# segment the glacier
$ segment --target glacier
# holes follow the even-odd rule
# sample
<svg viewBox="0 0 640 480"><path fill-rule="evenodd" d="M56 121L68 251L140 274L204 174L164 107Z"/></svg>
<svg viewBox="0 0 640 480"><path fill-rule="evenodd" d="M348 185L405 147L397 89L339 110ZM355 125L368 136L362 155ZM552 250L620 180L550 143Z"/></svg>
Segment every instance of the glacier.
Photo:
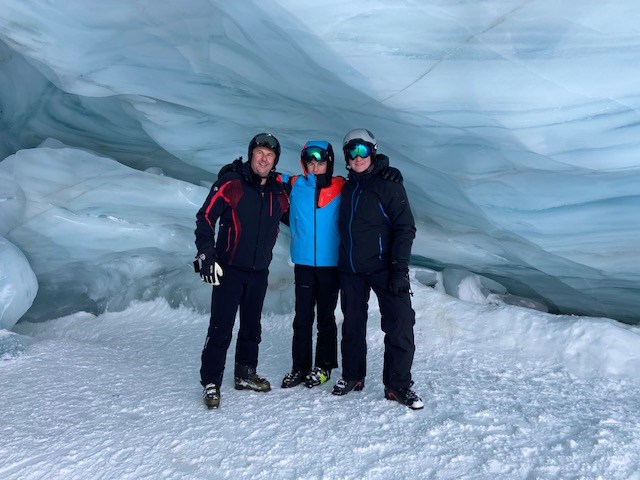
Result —
<svg viewBox="0 0 640 480"><path fill-rule="evenodd" d="M188 268L194 253L192 233L194 216L220 166L245 153L250 137L260 131L272 131L284 146L279 168L288 173L299 172L298 149L309 138L325 138L339 147L343 133L354 127L368 127L377 136L380 148L403 173L418 226L412 265L440 272L435 278L449 293L477 302L500 297L559 313L609 317L628 323L640 324L640 223L639 96L636 81L640 63L639 4L628 0L613 3L492 0L400 2L390 0L310 3L281 0L244 2L116 0L103 5L80 1L5 0L0 17L0 145L0 291L22 292L1 298L2 328L10 328L19 320L45 320L80 311L123 310L132 300L165 297L173 304L208 307L208 292ZM285 269L273 269L267 311L291 311L290 279ZM273 264L287 265L287 238L284 228ZM335 173L347 173L339 156Z"/></svg>

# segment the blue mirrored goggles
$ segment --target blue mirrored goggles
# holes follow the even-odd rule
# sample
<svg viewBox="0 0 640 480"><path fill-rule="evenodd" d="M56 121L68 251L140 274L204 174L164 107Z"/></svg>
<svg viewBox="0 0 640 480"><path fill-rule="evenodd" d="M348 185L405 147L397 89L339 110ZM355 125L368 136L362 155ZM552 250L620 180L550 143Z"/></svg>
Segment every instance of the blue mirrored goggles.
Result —
<svg viewBox="0 0 640 480"><path fill-rule="evenodd" d="M371 145L366 144L362 143L358 143L347 147L346 152L351 160L352 160L359 156L359 157L363 158L367 157L371 155L373 150Z"/></svg>
<svg viewBox="0 0 640 480"><path fill-rule="evenodd" d="M302 160L306 163L312 161L319 162L323 162L328 161L329 157L327 150L317 146L311 146L306 148L302 152Z"/></svg>

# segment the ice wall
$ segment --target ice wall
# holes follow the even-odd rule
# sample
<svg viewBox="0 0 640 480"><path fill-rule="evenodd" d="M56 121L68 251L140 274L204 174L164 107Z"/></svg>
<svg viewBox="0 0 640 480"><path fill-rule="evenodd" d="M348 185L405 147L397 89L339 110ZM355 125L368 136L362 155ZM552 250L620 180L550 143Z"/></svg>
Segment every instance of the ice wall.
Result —
<svg viewBox="0 0 640 480"><path fill-rule="evenodd" d="M160 168L166 175L195 184L210 182L219 166L246 152L247 139L260 130L274 131L283 144L282 170L298 171L297 150L308 138L326 138L337 146L348 128L365 126L377 135L380 147L403 172L418 223L418 236L414 249L414 264L465 269L496 279L512 293L546 304L550 310L612 317L631 322L639 322L640 219L640 162L637 157L640 122L637 76L640 63L639 4L629 0L612 3L591 2L507 1L397 3L390 1L322 2L236 2L180 1L116 0L102 6L78 0L55 4L28 0L6 0L0 13L0 100L2 104L0 146L5 155L36 146L48 136L88 151L87 163L106 155L137 169ZM29 257L38 243L11 230L5 235ZM148 199L149 216L159 215L152 199ZM41 283L41 295L59 286ZM336 173L345 173L338 157Z"/></svg>

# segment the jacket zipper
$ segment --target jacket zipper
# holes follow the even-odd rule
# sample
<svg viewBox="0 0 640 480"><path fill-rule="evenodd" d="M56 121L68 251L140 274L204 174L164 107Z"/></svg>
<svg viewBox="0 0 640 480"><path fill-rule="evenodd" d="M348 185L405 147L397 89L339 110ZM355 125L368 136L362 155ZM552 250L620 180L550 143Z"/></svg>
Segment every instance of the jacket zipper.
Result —
<svg viewBox="0 0 640 480"><path fill-rule="evenodd" d="M314 250L314 266L317 266L317 211L320 192L317 186L314 191L314 210L313 227L314 247L313 252Z"/></svg>
<svg viewBox="0 0 640 480"><path fill-rule="evenodd" d="M260 207L259 210L259 219L258 223L257 236L255 240L253 261L252 265L252 269L256 270L255 269L257 254L258 247L260 240L260 236L262 220L262 214L264 207L264 198L265 200L264 190L262 186L258 186L259 190L258 191Z"/></svg>
<svg viewBox="0 0 640 480"><path fill-rule="evenodd" d="M350 262L353 273L356 272L353 259L353 237L352 226L354 218L355 212L359 198L359 193L356 199L356 194L360 188L360 183L356 181L357 185L353 192L352 196L351 207L351 215L349 223L349 229L350 243L349 254Z"/></svg>

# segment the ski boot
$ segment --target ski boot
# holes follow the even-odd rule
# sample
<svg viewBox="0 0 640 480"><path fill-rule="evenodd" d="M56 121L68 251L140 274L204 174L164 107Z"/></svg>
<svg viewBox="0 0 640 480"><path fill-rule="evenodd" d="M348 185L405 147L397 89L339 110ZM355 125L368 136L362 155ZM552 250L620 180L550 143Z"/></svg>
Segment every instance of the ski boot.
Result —
<svg viewBox="0 0 640 480"><path fill-rule="evenodd" d="M385 387L385 399L396 401L414 410L418 410L424 408L424 404L421 398L411 389L413 382L411 382L409 387L397 389Z"/></svg>
<svg viewBox="0 0 640 480"><path fill-rule="evenodd" d="M286 374L282 382L281 388L291 388L296 386L302 383L305 379L304 374L299 371L293 371Z"/></svg>
<svg viewBox="0 0 640 480"><path fill-rule="evenodd" d="M342 396L352 391L359 391L363 390L364 386L364 379L360 380L356 380L346 381L341 377L333 388L332 393L334 395Z"/></svg>
<svg viewBox="0 0 640 480"><path fill-rule="evenodd" d="M305 378L305 386L308 388L312 388L320 385L326 382L330 379L331 370L326 370L316 366L312 368L308 375Z"/></svg>
<svg viewBox="0 0 640 480"><path fill-rule="evenodd" d="M259 376L256 372L254 368L243 365L236 364L235 371L234 386L236 390L251 390L259 392L267 392L271 390L270 383L265 379Z"/></svg>
<svg viewBox="0 0 640 480"><path fill-rule="evenodd" d="M203 400L206 406L210 409L217 409L219 406L221 397L220 390L218 386L212 383L205 385L203 395Z"/></svg>

